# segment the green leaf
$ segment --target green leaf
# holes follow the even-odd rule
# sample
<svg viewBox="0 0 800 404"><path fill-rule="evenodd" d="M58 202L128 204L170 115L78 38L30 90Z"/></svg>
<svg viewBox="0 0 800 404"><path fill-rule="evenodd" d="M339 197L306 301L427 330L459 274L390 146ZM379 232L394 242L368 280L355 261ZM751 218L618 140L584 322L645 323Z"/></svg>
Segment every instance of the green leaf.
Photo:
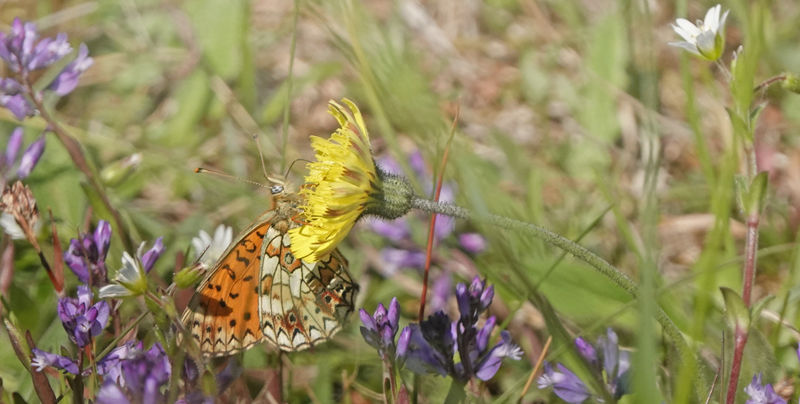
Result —
<svg viewBox="0 0 800 404"><path fill-rule="evenodd" d="M775 296L770 295L762 299L757 302L751 307L750 314L751 321L757 321L760 317L761 313L766 306L766 304L773 300Z"/></svg>
<svg viewBox="0 0 800 404"><path fill-rule="evenodd" d="M4 320L4 324L6 328L12 348L14 352L22 364L30 371L30 359L29 357L31 350L22 334L18 329L9 319L5 318Z"/></svg>
<svg viewBox="0 0 800 404"><path fill-rule="evenodd" d="M729 288L725 287L720 288L725 301L726 313L726 317L733 330L737 327L743 329L749 329L750 325L750 313L741 297L736 292Z"/></svg>
<svg viewBox="0 0 800 404"><path fill-rule="evenodd" d="M751 129L755 129L755 124L758 120L761 114L767 105L767 103L766 102L762 102L752 109L750 113L749 120Z"/></svg>
<svg viewBox="0 0 800 404"><path fill-rule="evenodd" d="M195 128L205 114L211 94L209 78L202 70L197 70L179 84L174 97L178 110L160 131L149 134L158 140L165 146L171 147L182 146L190 146L196 144L200 139Z"/></svg>
<svg viewBox="0 0 800 404"><path fill-rule="evenodd" d="M465 390L465 384L462 383L454 379L452 382L446 398L445 399L444 404L456 404L465 402L466 397Z"/></svg>
<svg viewBox="0 0 800 404"><path fill-rule="evenodd" d="M750 142L752 142L752 135L749 129L749 124L734 110L729 108L725 108L728 113L735 133L739 134L743 136Z"/></svg>
<svg viewBox="0 0 800 404"><path fill-rule="evenodd" d="M734 175L734 180L736 188L736 192L737 204L742 212L749 212L749 185L745 176L740 174Z"/></svg>
<svg viewBox="0 0 800 404"><path fill-rule="evenodd" d="M195 27L194 31L202 48L204 58L214 73L226 80L235 78L242 69L244 52L243 47L248 26L248 21L246 13L246 4L244 0L206 0L200 1L187 2L187 12L191 17Z"/></svg>
<svg viewBox="0 0 800 404"><path fill-rule="evenodd" d="M749 214L759 213L763 211L768 187L768 172L760 172L753 180L749 188L748 203L749 208L745 211Z"/></svg>

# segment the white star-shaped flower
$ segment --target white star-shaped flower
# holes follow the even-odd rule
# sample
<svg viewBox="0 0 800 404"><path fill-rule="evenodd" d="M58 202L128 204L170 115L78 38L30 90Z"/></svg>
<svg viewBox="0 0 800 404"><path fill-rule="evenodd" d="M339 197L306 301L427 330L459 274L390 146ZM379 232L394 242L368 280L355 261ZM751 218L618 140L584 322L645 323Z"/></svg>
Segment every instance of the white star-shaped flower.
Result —
<svg viewBox="0 0 800 404"><path fill-rule="evenodd" d="M710 8L706 14L705 19L694 24L687 20L682 18L676 20L677 25L673 25L674 31L686 41L668 43L669 45L682 48L694 54L711 61L717 60L721 55L724 48L724 38L723 33L726 20L729 10L721 15L721 4Z"/></svg>

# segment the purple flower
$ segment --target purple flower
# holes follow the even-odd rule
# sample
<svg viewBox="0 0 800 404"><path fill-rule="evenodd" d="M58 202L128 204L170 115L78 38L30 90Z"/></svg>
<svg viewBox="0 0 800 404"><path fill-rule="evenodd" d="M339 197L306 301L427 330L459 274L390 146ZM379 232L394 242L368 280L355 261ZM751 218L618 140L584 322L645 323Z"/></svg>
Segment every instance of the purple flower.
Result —
<svg viewBox="0 0 800 404"><path fill-rule="evenodd" d="M138 255L139 255L145 273L149 273L153 267L155 263L165 251L165 247L163 244L163 236L156 239L153 247L149 250L142 254L143 249L145 244L143 242L140 246Z"/></svg>
<svg viewBox="0 0 800 404"><path fill-rule="evenodd" d="M376 233L393 241L398 242L409 237L410 237L410 230L407 222L404 218L400 218L393 221L390 221L375 219L369 221L369 227Z"/></svg>
<svg viewBox="0 0 800 404"><path fill-rule="evenodd" d="M44 151L45 145L45 136L43 133L38 139L29 145L29 146L23 154L21 158L19 167L17 171L17 178L24 179L29 175L38 162Z"/></svg>
<svg viewBox="0 0 800 404"><path fill-rule="evenodd" d="M169 382L171 367L168 357L160 344L156 342L149 350L145 351L135 346L131 347L126 353L126 358L118 362L120 373L118 378L107 377L97 396L97 403L109 403L132 402L149 404L163 402L165 398L160 388Z"/></svg>
<svg viewBox="0 0 800 404"><path fill-rule="evenodd" d="M468 288L464 283L459 283L456 287L456 297L461 315L461 319L470 325L475 324L480 314L487 310L491 303L494 295L494 286L486 287L486 280L481 280L479 276L476 276Z"/></svg>
<svg viewBox="0 0 800 404"><path fill-rule="evenodd" d="M78 278L80 282L89 284L91 279L91 285L101 286L108 283L107 272L105 261L108 253L112 231L110 224L106 221L100 220L93 234L79 235L79 239L70 239L70 246L64 257L65 262Z"/></svg>
<svg viewBox="0 0 800 404"><path fill-rule="evenodd" d="M0 94L0 106L5 107L13 113L18 120L23 120L27 117L30 117L34 115L34 109L23 94L8 95L6 94Z"/></svg>
<svg viewBox="0 0 800 404"><path fill-rule="evenodd" d="M511 341L510 334L506 331L501 331L501 340L494 347L490 347L490 339L496 324L495 316L489 317L481 328L477 326L479 315L488 308L494 293L493 286L486 287L486 283L477 277L469 288L464 284L460 284L455 288L461 314L459 321L452 321L444 312L438 311L419 324L411 324L409 340L405 356L405 367L418 374L430 373L450 376L457 380L466 382L474 377L485 381L491 379L498 371L503 358L520 359L522 355L521 349ZM455 362L456 353L461 362Z"/></svg>
<svg viewBox="0 0 800 404"><path fill-rule="evenodd" d="M582 403L591 396L585 384L573 373L561 364L557 364L559 371L554 371L550 363L545 362L545 367L544 374L538 379L538 386L541 390L552 386L556 394L563 400L571 404L575 404Z"/></svg>
<svg viewBox="0 0 800 404"><path fill-rule="evenodd" d="M99 391L97 392L96 399L96 404L131 404L122 388L110 379L105 379L105 380Z"/></svg>
<svg viewBox="0 0 800 404"><path fill-rule="evenodd" d="M604 380L606 391L617 399L630 392L630 351L620 351L618 344L618 337L612 329L608 327L606 336L599 337L595 347L581 337L575 338L575 344L578 351L587 361L597 380ZM553 386L557 395L569 403L577 403L582 402L588 398L588 391L585 385L572 373L562 365L558 363L558 367L561 372L546 371L539 381L540 388Z"/></svg>
<svg viewBox="0 0 800 404"><path fill-rule="evenodd" d="M396 298L392 298L388 311L383 304L379 303L372 317L365 309L360 309L360 316L364 326L360 328L361 333L366 342L372 347L377 349L381 357L389 357L394 356L396 352L395 337L399 328L399 321L400 313L399 304Z"/></svg>
<svg viewBox="0 0 800 404"><path fill-rule="evenodd" d="M58 34L56 38L46 38L36 43L38 36L36 25L32 23L24 23L16 17L12 24L12 30L8 34L0 33L0 56L9 66L13 72L25 74L31 71L48 67L68 54L72 51L65 34Z"/></svg>
<svg viewBox="0 0 800 404"><path fill-rule="evenodd" d="M42 99L42 92L34 90L32 94L30 88L37 88L31 79L31 72L46 68L57 62L73 51L69 43L66 34L61 33L54 38L44 38L39 41L36 25L32 23L24 23L18 18L14 19L10 33L0 33L0 57L9 67L12 72L16 73L17 78L7 78L0 81L0 105L10 110L18 120L22 120L35 114L35 109L26 96L38 100ZM66 66L47 88L60 95L66 95L76 87L80 75L92 65L93 61L88 55L88 49L85 44L81 44L77 58Z"/></svg>
<svg viewBox="0 0 800 404"><path fill-rule="evenodd" d="M452 287L451 285L452 281L450 273L444 273L434 281L431 287L431 291L429 307L431 312L446 311L448 301Z"/></svg>
<svg viewBox="0 0 800 404"><path fill-rule="evenodd" d="M88 56L88 49L85 44L80 44L79 53L77 58L66 66L53 81L50 85L49 88L59 95L63 96L73 91L77 86L80 75L88 69L93 63L93 59Z"/></svg>
<svg viewBox="0 0 800 404"><path fill-rule="evenodd" d="M427 168L422 154L418 149L409 155L409 163L411 167L415 172L418 177L424 177L427 172Z"/></svg>
<svg viewBox="0 0 800 404"><path fill-rule="evenodd" d="M744 392L750 397L745 404L787 404L786 400L785 400L776 394L771 384L762 385L762 374L754 375L754 376L750 384L744 388Z"/></svg>
<svg viewBox="0 0 800 404"><path fill-rule="evenodd" d="M60 33L54 38L45 38L37 43L26 66L27 70L31 71L46 68L73 51L67 39L66 34Z"/></svg>
<svg viewBox="0 0 800 404"><path fill-rule="evenodd" d="M574 341L579 354L587 360L590 364L597 365L598 361L597 357L597 353L593 345L585 340L581 337L577 337Z"/></svg>
<svg viewBox="0 0 800 404"><path fill-rule="evenodd" d="M38 372L42 372L45 367L53 367L77 375L79 371L77 364L72 359L40 350L35 348L31 350L34 355L34 357L31 362L31 366L35 368Z"/></svg>
<svg viewBox="0 0 800 404"><path fill-rule="evenodd" d="M463 233L458 235L459 242L462 248L466 251L472 254L478 254L482 252L486 249L486 239L478 233Z"/></svg>
<svg viewBox="0 0 800 404"><path fill-rule="evenodd" d="M386 247L381 252L381 258L383 262L382 272L387 276L390 276L394 274L402 268L410 268L423 269L426 261L426 255L422 251L416 250L409 250Z"/></svg>
<svg viewBox="0 0 800 404"><path fill-rule="evenodd" d="M22 127L15 128L10 137L6 149L5 154L5 158L4 163L6 167L12 166L16 161L16 157L20 148L22 144L23 136L24 133Z"/></svg>
<svg viewBox="0 0 800 404"><path fill-rule="evenodd" d="M59 300L57 311L64 327L70 339L81 348L89 344L93 338L101 333L107 324L110 313L110 309L107 302L103 301L99 301L90 307L91 301L93 294L88 286L83 285L78 287L78 298L64 298Z"/></svg>
<svg viewBox="0 0 800 404"><path fill-rule="evenodd" d="M21 84L16 80L12 78L6 78L4 79L0 79L0 93L5 94L10 96L19 94L21 92L22 88Z"/></svg>
<svg viewBox="0 0 800 404"><path fill-rule="evenodd" d="M115 383L123 387L125 386L125 382L122 373L121 363L126 360L135 356L142 352L143 346L142 342L129 341L125 344L112 350L110 353L97 362L97 370L98 374L105 376L106 380L111 380Z"/></svg>
<svg viewBox="0 0 800 404"><path fill-rule="evenodd" d="M7 34L0 32L0 57L8 64L12 71L16 72L20 72L26 60L30 59L34 43L37 37L36 28L35 24L31 23L23 23L18 17L13 20L11 32Z"/></svg>

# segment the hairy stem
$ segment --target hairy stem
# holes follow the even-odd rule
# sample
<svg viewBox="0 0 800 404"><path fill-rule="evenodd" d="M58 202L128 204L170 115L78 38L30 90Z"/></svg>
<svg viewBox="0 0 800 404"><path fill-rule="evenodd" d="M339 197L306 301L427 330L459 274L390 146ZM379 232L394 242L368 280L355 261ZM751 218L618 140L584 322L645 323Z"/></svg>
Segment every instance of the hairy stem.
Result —
<svg viewBox="0 0 800 404"><path fill-rule="evenodd" d="M509 218L491 214L477 215L462 207L456 205L436 202L415 197L411 202L413 208L420 210L478 222L488 223L520 233L538 238L569 253L590 265L607 277L624 290L633 298L638 298L640 294L638 287L630 278L605 260L583 247L551 231L536 225ZM656 307L656 318L667 336L679 352L683 354L689 354L689 349L680 331L661 307ZM689 366L696 366L698 363L690 363Z"/></svg>
<svg viewBox="0 0 800 404"><path fill-rule="evenodd" d="M738 323L735 329L734 354L732 361L729 383L726 399L726 404L734 404L735 402L738 381L741 368L741 364L743 357L743 353L748 337L748 330L742 328Z"/></svg>

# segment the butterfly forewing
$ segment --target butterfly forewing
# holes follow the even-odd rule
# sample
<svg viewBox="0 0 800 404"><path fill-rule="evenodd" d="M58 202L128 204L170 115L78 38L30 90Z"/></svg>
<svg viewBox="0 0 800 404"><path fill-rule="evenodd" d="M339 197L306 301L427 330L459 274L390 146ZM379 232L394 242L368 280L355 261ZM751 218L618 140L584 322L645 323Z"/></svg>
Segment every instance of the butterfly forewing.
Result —
<svg viewBox="0 0 800 404"><path fill-rule="evenodd" d="M190 328L191 335L203 353L212 356L228 355L242 351L262 341L263 337L258 319L258 280L263 240L270 227L269 212L237 237L197 289L183 316L183 323Z"/></svg>
<svg viewBox="0 0 800 404"><path fill-rule="evenodd" d="M291 251L289 234L271 227L262 247L261 278L261 290L259 302L259 315L264 336L286 351L299 351L325 341L334 335L354 310L354 300L357 289L346 269L348 261L337 251L315 263L309 263L295 258Z"/></svg>

